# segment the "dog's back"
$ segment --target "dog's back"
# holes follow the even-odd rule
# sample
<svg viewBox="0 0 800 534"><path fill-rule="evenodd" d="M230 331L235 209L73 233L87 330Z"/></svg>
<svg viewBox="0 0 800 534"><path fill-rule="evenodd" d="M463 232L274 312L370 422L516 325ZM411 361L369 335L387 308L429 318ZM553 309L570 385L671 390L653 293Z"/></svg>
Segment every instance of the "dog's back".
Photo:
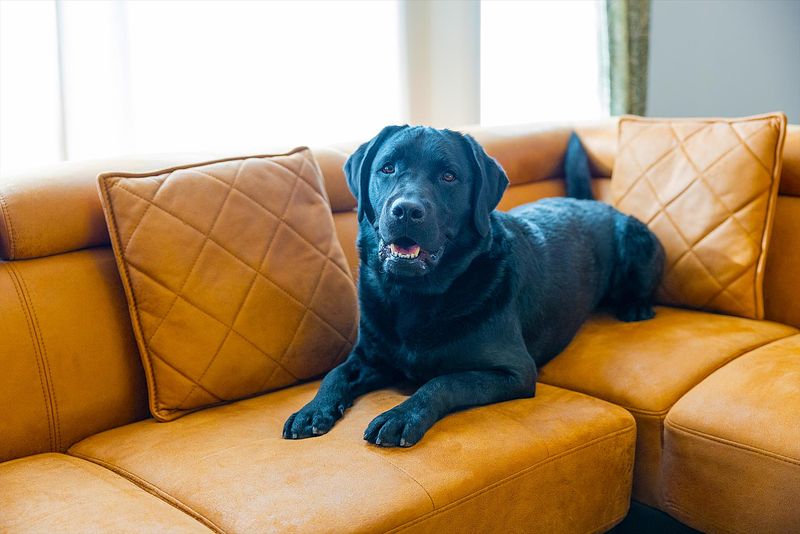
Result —
<svg viewBox="0 0 800 534"><path fill-rule="evenodd" d="M607 204L592 200L559 197L545 199L515 208L498 218L514 243L517 274L519 278L518 307L527 332L536 332L535 336L526 337L529 353L538 356L540 366L563 350L592 311L600 304L609 305L620 319L627 321L647 319L653 316L652 299L661 275L663 260L663 250L655 235L642 223ZM588 159L577 137L573 135L568 148L565 166L567 192L586 198L591 195Z"/></svg>

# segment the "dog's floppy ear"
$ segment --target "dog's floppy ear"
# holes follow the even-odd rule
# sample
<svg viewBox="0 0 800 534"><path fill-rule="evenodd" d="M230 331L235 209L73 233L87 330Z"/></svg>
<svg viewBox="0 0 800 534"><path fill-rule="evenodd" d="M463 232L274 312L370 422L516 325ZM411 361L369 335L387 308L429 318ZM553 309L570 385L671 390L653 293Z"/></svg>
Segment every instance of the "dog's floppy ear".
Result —
<svg viewBox="0 0 800 534"><path fill-rule="evenodd" d="M483 238L489 232L490 214L498 204L509 183L508 177L499 163L487 154L481 145L470 135L464 133L464 137L470 146L476 167L479 171L476 176L476 180L473 187L474 223L478 232Z"/></svg>
<svg viewBox="0 0 800 534"><path fill-rule="evenodd" d="M376 154L384 141L397 132L408 126L386 126L371 140L361 145L347 160L344 165L344 169L349 189L358 202L358 221L366 217L370 223L374 222L375 216L368 196L371 167Z"/></svg>

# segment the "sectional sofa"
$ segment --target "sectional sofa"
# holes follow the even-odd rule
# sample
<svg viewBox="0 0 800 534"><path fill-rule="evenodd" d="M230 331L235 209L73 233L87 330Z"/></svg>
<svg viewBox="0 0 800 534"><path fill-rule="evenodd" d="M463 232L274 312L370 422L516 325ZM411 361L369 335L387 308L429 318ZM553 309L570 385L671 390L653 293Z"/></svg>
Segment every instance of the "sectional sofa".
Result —
<svg viewBox="0 0 800 534"><path fill-rule="evenodd" d="M314 395L317 380L194 413L168 423L155 422L148 412L146 383L97 191L97 173L112 170L133 172L210 159L208 155L187 154L68 163L0 180L0 532L379 532L605 532L615 527L628 513L631 502L699 530L713 532L800 532L800 163L800 126L788 127L781 184L765 275L765 320L752 320L695 310L660 306L653 321L624 324L601 312L588 322L567 350L542 369L537 397L467 410L445 418L411 449L381 449L363 442L362 431L373 417L402 401L409 392L389 388L363 397L327 436L299 441L281 440L282 422ZM616 147L616 120L593 123L533 125L469 130L505 168L511 183L499 209L563 193L562 160L569 134L575 127L591 157L595 196L607 200ZM357 267L355 203L346 187L341 166L356 144L312 148L325 179L333 221L353 273Z"/></svg>

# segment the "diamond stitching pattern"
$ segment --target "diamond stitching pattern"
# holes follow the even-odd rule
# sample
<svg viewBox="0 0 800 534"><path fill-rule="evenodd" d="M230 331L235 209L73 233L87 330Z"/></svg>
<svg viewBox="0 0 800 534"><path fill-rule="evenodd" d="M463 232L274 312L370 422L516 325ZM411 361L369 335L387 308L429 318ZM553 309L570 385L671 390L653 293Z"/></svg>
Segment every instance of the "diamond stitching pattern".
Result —
<svg viewBox="0 0 800 534"><path fill-rule="evenodd" d="M303 190L303 209L310 202L324 206L325 213L330 213L317 166L307 150L299 150L284 156L237 159L166 171L149 175L100 175L103 202L126 291L151 390L151 408L155 416L168 421L196 408L262 392L315 376L335 365L352 345L357 328L355 288L341 247L338 243L332 221L286 219L299 190ZM210 308L184 292L195 271L209 268L200 261L209 245L215 253L232 258L252 275L246 280L235 280L243 289L232 321L223 320ZM213 236L235 190L249 201L245 210L267 214L278 221L269 234L252 236L252 240L267 240L257 269L247 263L235 249ZM262 376L250 376L251 383L261 385L256 391L240 391L226 379L222 390L205 382L208 372L223 356L223 350L234 333L238 340L233 347L251 346L269 365L257 364ZM179 345L177 350L165 351L160 342L176 347L174 332L186 330L186 311L219 324L224 334L215 342L196 347L197 354L186 354ZM282 231L303 251L323 259L322 269L303 274L303 265L291 265L283 255L269 255ZM208 179L227 188L221 203L208 199L214 210L179 202L181 187L201 186ZM289 353L300 354L310 342L298 333L309 320L325 328L312 330L325 338L311 343L330 354L308 354L290 370L284 361ZM271 317L291 317L281 312L281 302L295 310L294 330L276 332L274 337L265 338ZM298 296L284 274L282 284L269 275L281 269L293 270L306 278L311 297ZM267 204L277 200L270 193L270 180L291 180L291 189L278 213ZM181 234L183 241L201 245L194 254L162 245L169 242L171 232ZM166 264L183 273L179 284L156 274ZM262 180L254 196L236 187L242 175L248 175L250 190L254 179ZM161 376L147 360L151 357L167 366L175 376ZM334 299L338 306L322 311L313 307L316 298ZM260 315L253 318L254 310L264 311L263 330L256 335L250 330L261 323ZM226 353L220 369L236 368L236 360ZM257 286L268 289L270 302L255 294ZM185 184L173 181L168 193L163 188L178 172ZM267 350L258 340L270 339L269 346L280 346L278 351ZM136 221L133 226L120 226L117 221L129 218ZM157 223L165 227L156 233L149 227ZM164 293L172 296L165 312ZM187 350L192 347L193 339L186 339ZM190 220L200 221L203 228L196 227ZM151 180L150 185L143 188L144 180ZM147 289L159 287L158 293ZM153 190L152 180L159 182ZM183 303L177 311L176 303Z"/></svg>
<svg viewBox="0 0 800 534"><path fill-rule="evenodd" d="M612 193L616 207L641 219L653 229L665 245L667 257L660 299L665 302L759 318L763 316L761 285L763 277L764 254L778 182L778 160L776 156L785 128L785 117L778 114L736 121L714 120L660 121L625 117L620 123L620 144L613 174ZM727 243L737 242L742 244L733 256L716 241ZM694 178L673 174L681 172L680 165L685 165L695 173ZM668 183L683 185L678 191L662 196ZM695 154L708 163L700 166L687 147L694 142ZM748 121L747 135L741 135L735 126ZM743 279L750 273L754 276L751 284L742 284ZM733 197L725 192L735 191L745 193ZM762 140L759 146L753 146L752 139ZM764 161L773 161L771 169Z"/></svg>

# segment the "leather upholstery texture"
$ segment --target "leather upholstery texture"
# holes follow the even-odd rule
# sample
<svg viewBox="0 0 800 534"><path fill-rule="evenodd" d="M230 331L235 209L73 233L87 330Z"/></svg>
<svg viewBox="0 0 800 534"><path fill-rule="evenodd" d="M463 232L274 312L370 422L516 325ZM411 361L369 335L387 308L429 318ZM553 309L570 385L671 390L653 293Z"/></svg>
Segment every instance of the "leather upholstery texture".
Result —
<svg viewBox="0 0 800 534"><path fill-rule="evenodd" d="M308 149L298 149L286 155L231 159L141 174L104 173L99 178L100 191L148 382L151 412L159 420L169 420L199 408L272 390L325 373L347 355L356 335L356 291L337 237L318 167Z"/></svg>
<svg viewBox="0 0 800 534"><path fill-rule="evenodd" d="M203 153L184 154L157 154L68 162L43 167L0 178L0 260L29 259L110 243L96 187L96 175L111 170L132 173L140 173L223 158L225 154ZM580 132L590 158L593 175L600 177L610 177L616 144L616 119L592 122L541 124L488 128L473 127L464 129L491 146L491 153L509 169L513 184L558 178L568 137L573 128ZM321 169L332 211L336 212L353 210L355 202L347 187L342 167L348 156L360 145L361 141L314 148L313 152Z"/></svg>
<svg viewBox="0 0 800 534"><path fill-rule="evenodd" d="M665 506L669 513L697 529L708 532L742 532L777 533L800 532L800 438L800 334L770 344L741 357L714 373L684 396L667 415L664 451Z"/></svg>
<svg viewBox="0 0 800 534"><path fill-rule="evenodd" d="M39 257L109 243L101 206L96 194L95 176L110 169L134 173L150 171L183 164L204 162L224 155L204 153L200 154L156 154L60 163L4 177L0 181L0 258L8 260ZM570 130L577 131L589 155L592 174L596 177L610 177L615 160L617 145L617 119L574 123L535 124L497 127L469 127L464 129L490 146L489 152L507 168L512 169L512 185L557 178ZM355 208L355 200L346 187L342 166L347 157L360 145L359 141L323 147L315 147L313 151L325 178L325 184L333 212L347 211ZM800 125L788 125L780 190L782 195L800 196Z"/></svg>
<svg viewBox="0 0 800 534"><path fill-rule="evenodd" d="M31 260L0 263L0 422L0 461L43 452L62 451L86 436L147 417L146 385L113 255L109 248L97 248Z"/></svg>
<svg viewBox="0 0 800 534"><path fill-rule="evenodd" d="M800 327L800 237L800 197L780 196L778 199L770 247L771 252L765 268L765 305L766 317L772 320Z"/></svg>
<svg viewBox="0 0 800 534"><path fill-rule="evenodd" d="M666 252L666 263L658 297L662 303L723 312L741 316L760 319L764 317L763 292L763 276L780 176L786 118L782 113L739 119L647 119L626 116L619 122L619 147L612 176L613 204L622 211L633 215L646 223L659 238Z"/></svg>
<svg viewBox="0 0 800 534"><path fill-rule="evenodd" d="M11 176L3 176L0 182L0 259L11 260L36 258L110 243L96 188L96 178L98 174L111 169L139 172L160 169L171 166L210 160L209 154L165 154L161 155L123 157L61 163L38 168Z"/></svg>
<svg viewBox="0 0 800 534"><path fill-rule="evenodd" d="M146 381L97 192L96 173L111 170L143 172L183 163L208 161L209 155L171 155L65 164L0 181L0 259L0 280L0 463L0 473L0 530L85 531L65 519L108 521L95 530L123 531L132 523L136 531L181 529L186 516L205 529L235 531L251 525L300 530L303 525L345 525L341 529L435 531L492 531L508 525L541 526L541 531L605 531L624 514L633 464L634 497L705 531L795 531L796 451L791 447L796 417L796 330L776 324L681 309L659 308L656 319L630 327L600 314L591 320L564 354L543 368L538 397L460 412L437 424L419 446L406 450L375 449L362 442L361 434L371 418L405 398L402 392L385 390L359 400L329 436L289 444L278 438L284 418L312 397L316 384L306 384L192 414L165 425L149 419ZM800 126L787 127L782 178L765 272L765 318L800 327L800 246ZM502 209L564 191L559 172L570 124L470 129L511 172L513 182L501 204ZM316 150L346 264L356 267L354 203L340 166L359 142ZM590 155L596 197L608 201L617 142L616 121L575 125ZM629 409L637 423L634 462L629 414L596 400L551 386L547 382L601 397ZM94 464L60 455L27 456L66 449L88 436L71 451L92 458ZM161 507L152 508L147 495L182 514L177 520ZM356 479L364 485L349 493L339 490ZM98 517L97 504L115 517Z"/></svg>
<svg viewBox="0 0 800 534"><path fill-rule="evenodd" d="M209 528L162 499L143 490L130 481L93 463L66 455L49 453L22 458L0 464L0 532L11 534L20 533L85 533L89 532L140 533L210 533Z"/></svg>
<svg viewBox="0 0 800 534"><path fill-rule="evenodd" d="M796 333L796 329L780 324L668 307L657 307L655 318L644 322L623 323L608 315L598 314L587 322L567 349L541 369L540 378L542 382L582 392L624 407L636 417L638 434L634 480L634 498L652 506L660 506L662 484L661 465L663 421L672 406L686 393L717 369L747 352L773 341Z"/></svg>
<svg viewBox="0 0 800 534"><path fill-rule="evenodd" d="M363 442L363 431L375 416L403 401L407 395L395 390L380 390L360 398L329 433L317 438L294 441L280 438L284 419L311 399L319 383L309 383L223 406L197 412L167 424L144 421L96 435L72 447L69 453L119 472L197 516L217 530L229 532L271 532L323 530L329 532L433 531L444 525L452 532L523 528L532 532L586 532L606 530L627 513L635 434L633 419L624 409L580 394L542 384L536 397L467 410L449 416L437 423L417 446L409 449L384 449Z"/></svg>
<svg viewBox="0 0 800 534"><path fill-rule="evenodd" d="M782 172L780 190L781 195L800 197L800 125L791 124L787 126L787 130L784 148Z"/></svg>

